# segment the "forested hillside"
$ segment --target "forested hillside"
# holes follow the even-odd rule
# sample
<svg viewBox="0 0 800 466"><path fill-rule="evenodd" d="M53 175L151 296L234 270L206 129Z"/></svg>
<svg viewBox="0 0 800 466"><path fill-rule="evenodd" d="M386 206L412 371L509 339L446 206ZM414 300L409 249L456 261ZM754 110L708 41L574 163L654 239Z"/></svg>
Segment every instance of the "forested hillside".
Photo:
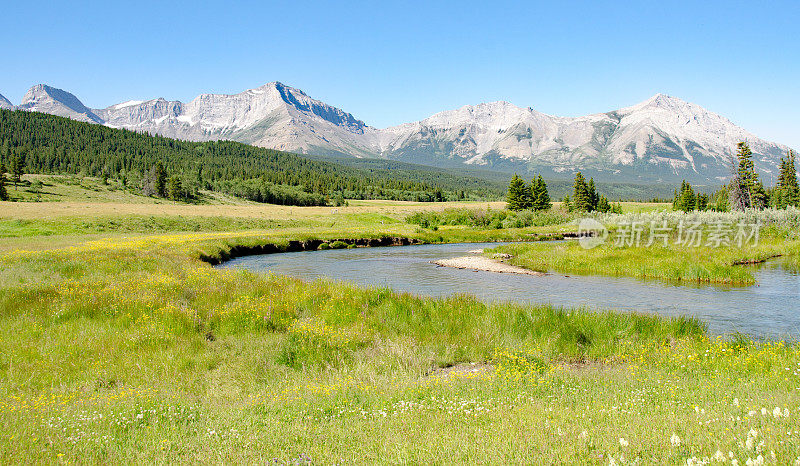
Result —
<svg viewBox="0 0 800 466"><path fill-rule="evenodd" d="M26 172L80 174L118 179L131 189L138 189L147 194L173 197L173 188L177 186L181 196L189 198L200 189L216 190L261 202L308 205L320 204L335 198L381 199L435 201L471 198L497 198L503 196L503 189L490 181L451 175L441 171L388 167L355 167L305 158L294 154L227 141L207 142L189 142L74 121L70 119L34 112L0 110L0 161L8 168L21 158Z"/></svg>

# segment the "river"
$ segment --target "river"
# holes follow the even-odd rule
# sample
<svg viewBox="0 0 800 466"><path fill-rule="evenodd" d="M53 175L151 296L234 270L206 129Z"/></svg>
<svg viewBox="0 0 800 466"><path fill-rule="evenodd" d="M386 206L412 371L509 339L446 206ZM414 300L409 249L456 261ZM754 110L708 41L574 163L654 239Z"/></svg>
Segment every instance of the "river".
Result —
<svg viewBox="0 0 800 466"><path fill-rule="evenodd" d="M658 281L645 281L621 277L581 276L554 273L546 276L534 276L471 271L437 266L430 261L468 255L470 250L495 247L497 243L456 243L390 247L364 248L295 252L241 257L225 263L221 267L243 268L259 272L272 272L310 280L325 277L347 281L362 286L384 286L400 291L429 296L441 296L456 293L469 293L487 302L508 301L523 303L548 303L558 306L631 311L669 316L694 316L707 323L712 334L744 333L757 338L797 340L800 335L800 274L781 268L779 262L762 265L755 272L757 285L742 287L707 285L675 285Z"/></svg>

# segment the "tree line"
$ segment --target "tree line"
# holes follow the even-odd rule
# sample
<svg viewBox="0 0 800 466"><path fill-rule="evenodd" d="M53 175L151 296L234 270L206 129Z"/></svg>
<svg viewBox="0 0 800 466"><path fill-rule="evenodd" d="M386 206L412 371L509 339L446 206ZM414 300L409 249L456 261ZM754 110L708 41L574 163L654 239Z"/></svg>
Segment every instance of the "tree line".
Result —
<svg viewBox="0 0 800 466"><path fill-rule="evenodd" d="M780 160L778 181L775 187L765 188L756 171L752 158L752 152L746 141L737 144L737 151L729 160L732 175L729 183L710 195L695 191L691 185L684 180L680 188L675 190L673 201L673 209L687 212L709 210L719 211L774 208L785 209L791 206L800 208L800 190L798 184L795 152L789 150L786 157Z"/></svg>
<svg viewBox="0 0 800 466"><path fill-rule="evenodd" d="M295 154L252 146L231 141L191 142L86 123L36 112L0 110L0 163L12 168L19 166L24 171L46 174L74 174L119 180L127 188L149 195L179 199L191 199L201 190L218 190L262 202L275 201L299 205L316 204L335 197L424 201L456 200L471 197L459 177L404 169L401 174L388 170L355 168L324 161L312 160ZM478 197L496 189L487 184ZM482 183L471 180L470 186L478 186Z"/></svg>
<svg viewBox="0 0 800 466"><path fill-rule="evenodd" d="M528 185L520 176L515 173L510 181L507 194L507 209L514 211L529 210L540 211L552 209L552 204L546 184L541 175L537 175ZM581 172L577 172L573 183L572 196L567 195L562 200L563 207L568 211L587 212L608 212L621 213L621 205L612 205L606 197L597 192L593 178L587 182Z"/></svg>

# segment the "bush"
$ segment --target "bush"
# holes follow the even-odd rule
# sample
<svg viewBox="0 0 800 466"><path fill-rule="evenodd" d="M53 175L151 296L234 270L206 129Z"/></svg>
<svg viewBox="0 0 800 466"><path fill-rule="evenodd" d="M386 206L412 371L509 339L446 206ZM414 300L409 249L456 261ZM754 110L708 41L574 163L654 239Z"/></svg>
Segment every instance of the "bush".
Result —
<svg viewBox="0 0 800 466"><path fill-rule="evenodd" d="M574 220L575 216L562 211L555 210L543 211L533 211L527 210L518 212L506 210L477 210L465 208L458 209L448 209L438 212L417 212L405 218L407 223L416 224L423 228L437 229L439 225L463 225L480 229L523 228L533 226L543 226L563 224Z"/></svg>

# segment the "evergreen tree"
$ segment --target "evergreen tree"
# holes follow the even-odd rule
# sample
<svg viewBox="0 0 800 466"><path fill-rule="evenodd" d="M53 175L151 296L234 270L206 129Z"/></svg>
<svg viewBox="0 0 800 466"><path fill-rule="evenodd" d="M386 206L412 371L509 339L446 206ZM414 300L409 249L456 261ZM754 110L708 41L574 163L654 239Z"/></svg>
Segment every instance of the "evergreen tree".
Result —
<svg viewBox="0 0 800 466"><path fill-rule="evenodd" d="M592 177L589 181L587 186L587 190L589 195L590 203L590 207L589 211L593 211L597 210L599 199L599 197L595 187L595 184Z"/></svg>
<svg viewBox="0 0 800 466"><path fill-rule="evenodd" d="M573 206L570 198L569 195L565 195L561 200L563 208L568 212L572 212L573 210Z"/></svg>
<svg viewBox="0 0 800 466"><path fill-rule="evenodd" d="M790 206L800 207L800 187L798 187L797 171L795 163L795 153L791 150L789 150L786 158L781 158L780 172L777 186L773 193L771 205L781 209Z"/></svg>
<svg viewBox="0 0 800 466"><path fill-rule="evenodd" d="M740 142L737 146L737 152L736 157L739 162L730 185L730 192L732 207L736 210L743 210L747 208L763 208L765 205L765 193L758 179L752 159L752 152L746 142Z"/></svg>
<svg viewBox="0 0 800 466"><path fill-rule="evenodd" d="M6 180L5 179L5 175L6 169L4 165L0 161L0 200L5 201L9 200L9 196L5 184Z"/></svg>
<svg viewBox="0 0 800 466"><path fill-rule="evenodd" d="M523 210L529 207L529 201L530 191L522 178L515 173L510 181L507 196L507 204L509 210L518 211Z"/></svg>
<svg viewBox="0 0 800 466"><path fill-rule="evenodd" d="M552 203L548 191L547 186L541 175L538 175L536 179L532 181L531 185L532 197L532 205L533 209L539 211L548 210L552 208Z"/></svg>
<svg viewBox="0 0 800 466"><path fill-rule="evenodd" d="M698 204L693 189L689 183L684 180L682 183L680 190L677 194L677 196L673 202L673 209L687 212L694 210Z"/></svg>
<svg viewBox="0 0 800 466"><path fill-rule="evenodd" d="M608 200L605 196L600 196L596 209L599 212L606 213L611 211L612 210L612 206L610 204Z"/></svg>
<svg viewBox="0 0 800 466"><path fill-rule="evenodd" d="M592 210L592 198L587 184L581 172L577 172L573 187L573 191L572 206L574 210L581 212L588 212Z"/></svg>
<svg viewBox="0 0 800 466"><path fill-rule="evenodd" d="M730 197L728 188L724 186L721 189L711 195L711 200L713 200L712 210L719 212L727 212L730 208L732 203L729 198Z"/></svg>
<svg viewBox="0 0 800 466"><path fill-rule="evenodd" d="M763 209L767 207L769 202L769 196L760 180L756 179L751 189L751 193L752 207L758 209Z"/></svg>
<svg viewBox="0 0 800 466"><path fill-rule="evenodd" d="M159 197L167 197L167 174L162 162L160 160L155 164L154 175L154 186L156 193Z"/></svg>
<svg viewBox="0 0 800 466"><path fill-rule="evenodd" d="M181 180L176 176L173 176L169 178L167 185L167 196L170 200L177 201L183 199L184 197Z"/></svg>
<svg viewBox="0 0 800 466"><path fill-rule="evenodd" d="M12 160L17 153L26 156L25 172L55 174L81 174L100 177L104 172L112 179L124 180L128 189L139 189L146 195L166 195L165 190L157 194L154 172L155 164L161 159L169 173L181 176L184 191L197 188L218 191L252 200L267 199L289 204L306 205L310 202L324 203L326 194L342 192L346 198L413 200L429 202L436 199L454 198L457 191L465 191L465 197L495 197L503 192L491 182L465 176L424 169L414 169L395 162L365 159L353 166L309 159L298 155L229 141L201 142L183 141L81 122L43 113L0 110L0 159L12 173ZM436 188L443 193L437 197Z"/></svg>
<svg viewBox="0 0 800 466"><path fill-rule="evenodd" d="M25 162L25 156L16 153L12 159L12 165L11 170L13 180L16 188L17 184L21 182L21 179L24 174Z"/></svg>
<svg viewBox="0 0 800 466"><path fill-rule="evenodd" d="M708 209L709 203L709 196L706 194L702 193L698 193L696 199L696 210L700 211L704 211Z"/></svg>

